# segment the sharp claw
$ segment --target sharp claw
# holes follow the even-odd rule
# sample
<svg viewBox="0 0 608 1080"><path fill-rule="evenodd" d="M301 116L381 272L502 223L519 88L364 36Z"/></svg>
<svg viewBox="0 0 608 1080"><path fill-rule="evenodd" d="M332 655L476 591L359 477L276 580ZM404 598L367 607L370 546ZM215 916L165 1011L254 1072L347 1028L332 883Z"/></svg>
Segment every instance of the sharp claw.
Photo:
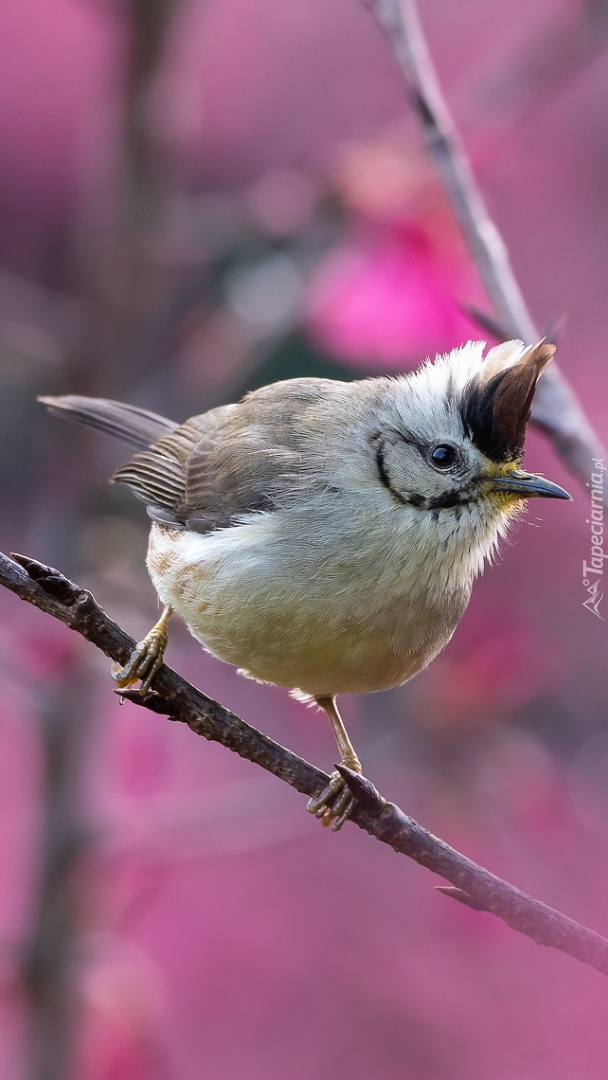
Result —
<svg viewBox="0 0 608 1080"><path fill-rule="evenodd" d="M317 798L309 800L307 807L307 811L317 817L322 817L326 808L323 800L320 795Z"/></svg>
<svg viewBox="0 0 608 1080"><path fill-rule="evenodd" d="M352 813L356 805L357 800L338 773L331 775L330 781L319 795L310 799L307 805L307 810L319 819L323 828L331 827L332 831L339 831Z"/></svg>
<svg viewBox="0 0 608 1080"><path fill-rule="evenodd" d="M150 689L150 685L164 661L164 652L167 642L166 634L153 631L148 637L137 644L124 668L112 668L112 675L119 689L123 689L128 687L141 680L140 691L143 695Z"/></svg>
<svg viewBox="0 0 608 1080"><path fill-rule="evenodd" d="M332 806L332 810L335 817L339 817L346 807L352 800L352 794L346 785L337 795Z"/></svg>
<svg viewBox="0 0 608 1080"><path fill-rule="evenodd" d="M112 677L119 689L124 689L129 687L138 680L130 675L130 666L128 663L123 669L117 664L113 664L111 671Z"/></svg>
<svg viewBox="0 0 608 1080"><path fill-rule="evenodd" d="M356 799L353 796L349 788L345 785L343 789L338 794L332 806L332 821L331 826L333 831L338 831L350 815L356 803Z"/></svg>
<svg viewBox="0 0 608 1080"><path fill-rule="evenodd" d="M341 814L333 820L331 825L332 831L336 832L340 830L345 822L349 819L355 808L356 804L356 798L351 798L348 802L345 808Z"/></svg>
<svg viewBox="0 0 608 1080"><path fill-rule="evenodd" d="M150 688L150 685L163 663L163 657L161 655L155 657L148 673L141 679L140 692L143 696Z"/></svg>
<svg viewBox="0 0 608 1080"><path fill-rule="evenodd" d="M154 673L155 672L151 672L150 674L141 680L139 690L142 695L146 693L149 689Z"/></svg>
<svg viewBox="0 0 608 1080"><path fill-rule="evenodd" d="M327 802L343 787L344 783L340 776L337 774L331 777L329 783L318 796L310 799L307 805L308 812L317 816L321 816L327 809Z"/></svg>

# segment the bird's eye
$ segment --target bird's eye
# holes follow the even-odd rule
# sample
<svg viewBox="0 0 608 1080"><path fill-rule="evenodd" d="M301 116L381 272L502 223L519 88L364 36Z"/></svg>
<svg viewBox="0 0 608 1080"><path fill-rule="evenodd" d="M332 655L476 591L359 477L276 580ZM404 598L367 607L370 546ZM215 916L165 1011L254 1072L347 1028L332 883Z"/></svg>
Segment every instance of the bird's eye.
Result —
<svg viewBox="0 0 608 1080"><path fill-rule="evenodd" d="M446 469L453 465L456 458L456 451L452 446L445 444L441 444L433 448L430 455L430 460L435 467L441 469Z"/></svg>

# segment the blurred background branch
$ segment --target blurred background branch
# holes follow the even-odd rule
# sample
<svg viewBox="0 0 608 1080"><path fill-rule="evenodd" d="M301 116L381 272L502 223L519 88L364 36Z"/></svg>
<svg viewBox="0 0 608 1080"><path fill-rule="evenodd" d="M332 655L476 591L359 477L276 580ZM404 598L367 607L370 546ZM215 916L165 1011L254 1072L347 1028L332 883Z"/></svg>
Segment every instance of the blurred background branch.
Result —
<svg viewBox="0 0 608 1080"><path fill-rule="evenodd" d="M507 338L519 338L530 345L540 338L511 267L506 245L488 211L462 142L443 97L422 29L415 0L366 0L367 5L392 46L396 58L405 79L409 98L422 126L426 146L439 173L492 306L494 317ZM607 455L599 437L593 430L572 390L554 363L538 384L532 411L532 420L549 435L559 456L583 484L587 483L592 459Z"/></svg>
<svg viewBox="0 0 608 1080"><path fill-rule="evenodd" d="M27 1030L29 1076L34 1080L57 1080L68 1075L73 1059L73 1049L78 1020L74 981L80 913L75 885L77 868L90 844L91 837L83 819L80 786L82 782L81 767L86 755L89 706L84 685L76 677L69 686L49 694L44 712L40 717L42 753L46 773L42 793L43 817L41 833L40 879L36 890L31 935L22 959L22 980L30 1007Z"/></svg>
<svg viewBox="0 0 608 1080"><path fill-rule="evenodd" d="M479 131L483 140L496 145L498 139L504 140L510 127L579 75L605 50L608 33L608 3L604 0L579 0L547 13L542 7L535 13L532 25L526 22L514 38L499 46L475 71L468 85L459 89L458 102L463 118L459 126L461 131Z"/></svg>

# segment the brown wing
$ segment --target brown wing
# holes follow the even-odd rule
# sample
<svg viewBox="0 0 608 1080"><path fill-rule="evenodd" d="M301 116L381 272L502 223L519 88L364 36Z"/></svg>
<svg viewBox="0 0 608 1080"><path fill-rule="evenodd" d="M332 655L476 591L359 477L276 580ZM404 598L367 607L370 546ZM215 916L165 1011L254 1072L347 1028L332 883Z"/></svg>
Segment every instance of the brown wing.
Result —
<svg viewBox="0 0 608 1080"><path fill-rule="evenodd" d="M150 516L164 523L201 532L228 526L247 513L272 509L280 498L297 489L314 483L315 470L307 467L311 460L306 446L311 414L317 428L322 427L326 397L345 384L313 379L299 379L271 385L249 395L240 404L224 406L193 418L163 437L114 475L113 480L127 484L147 503Z"/></svg>
<svg viewBox="0 0 608 1080"><path fill-rule="evenodd" d="M238 404L222 426L221 434L216 430L207 432L193 450L187 461L185 494L177 509L180 518L192 530L204 532L211 528L228 526L241 516L251 512L272 510L281 501L298 490L310 489L315 473L309 438L311 413L324 416L323 404L334 387L342 388L345 384L316 379L296 379L269 385L248 395Z"/></svg>
<svg viewBox="0 0 608 1080"><path fill-rule="evenodd" d="M187 462L195 447L202 441L213 444L214 439L221 439L223 426L236 406L222 406L190 419L162 437L146 450L134 457L131 462L117 470L111 478L113 482L127 484L148 506L150 516L167 523L183 527L185 523L176 511L185 498Z"/></svg>

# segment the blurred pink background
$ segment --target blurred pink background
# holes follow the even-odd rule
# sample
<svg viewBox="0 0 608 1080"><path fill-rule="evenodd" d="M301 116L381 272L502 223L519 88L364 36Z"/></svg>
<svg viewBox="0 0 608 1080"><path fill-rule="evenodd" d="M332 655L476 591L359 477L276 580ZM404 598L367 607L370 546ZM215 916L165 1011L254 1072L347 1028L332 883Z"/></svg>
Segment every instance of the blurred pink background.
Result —
<svg viewBox="0 0 608 1080"><path fill-rule="evenodd" d="M124 399L182 419L274 379L313 374L345 378L411 368L425 356L482 335L462 312L462 302L484 305L483 293L420 144L392 57L364 6L352 0L282 4L275 0L4 0L0 23L0 546L50 562L87 587L137 639L150 627L158 606L145 572L146 518L140 505L105 480L126 453L94 435L56 423L35 403L36 394L79 392ZM440 880L351 827L329 836L305 812L305 800L264 772L175 725L115 700L106 659L66 629L2 591L0 734L0 1075L6 1080L274 1080L605 1080L608 1054L608 984L603 976L433 892ZM480 584L453 642L431 668L403 690L342 703L364 769L384 793L449 843L532 894L608 936L608 764L606 624L583 607L582 562L589 553L587 496L535 432L525 462L573 491L575 503L534 503ZM608 240L608 5L604 2L425 0L420 10L440 75L534 316L542 328L564 315L559 361L600 433L608 427ZM203 689L281 742L328 769L336 754L326 720L277 689L247 682L203 652L180 626L173 627L167 661Z"/></svg>

